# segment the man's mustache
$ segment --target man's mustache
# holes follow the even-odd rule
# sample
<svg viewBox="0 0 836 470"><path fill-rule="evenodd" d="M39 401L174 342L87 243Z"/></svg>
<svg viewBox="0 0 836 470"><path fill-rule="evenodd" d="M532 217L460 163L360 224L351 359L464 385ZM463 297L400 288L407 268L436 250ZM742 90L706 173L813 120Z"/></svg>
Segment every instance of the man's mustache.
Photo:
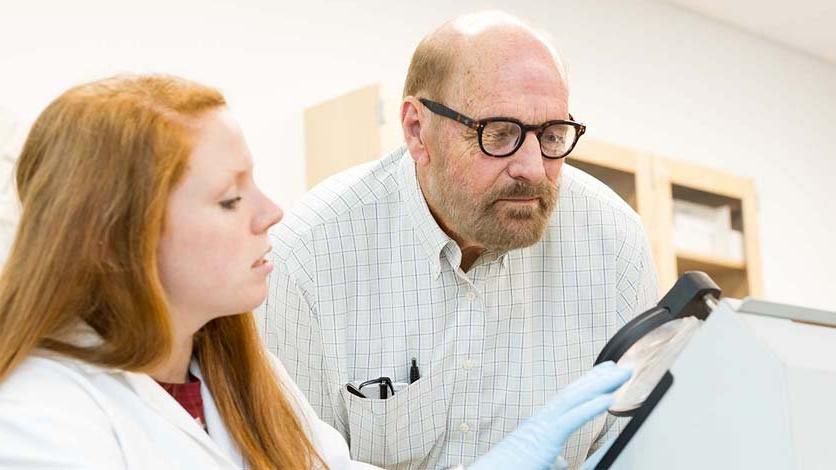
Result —
<svg viewBox="0 0 836 470"><path fill-rule="evenodd" d="M533 184L520 181L517 181L507 186L493 191L488 199L492 203L499 199L512 198L539 198L545 201L550 200L552 195L557 189L548 182L544 182L537 184Z"/></svg>

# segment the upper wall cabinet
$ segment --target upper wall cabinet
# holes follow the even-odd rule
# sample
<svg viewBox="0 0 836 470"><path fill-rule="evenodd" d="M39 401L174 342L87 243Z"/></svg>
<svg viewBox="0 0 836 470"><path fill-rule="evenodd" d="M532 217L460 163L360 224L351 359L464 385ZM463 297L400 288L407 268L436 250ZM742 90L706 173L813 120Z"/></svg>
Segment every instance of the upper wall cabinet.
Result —
<svg viewBox="0 0 836 470"><path fill-rule="evenodd" d="M398 120L400 100L397 93L385 89L379 85L372 85L346 94L306 109L304 113L305 129L306 175L307 188L311 188L328 176L355 165L379 158L383 153L393 149L402 143L403 139L400 124Z"/></svg>
<svg viewBox="0 0 836 470"><path fill-rule="evenodd" d="M666 292L682 274L688 271L702 271L713 277L727 297L763 296L757 222L756 193L751 180L683 162L642 153L618 146L589 140L582 140L567 162L589 173L608 185L639 213L649 238L659 280L660 292Z"/></svg>

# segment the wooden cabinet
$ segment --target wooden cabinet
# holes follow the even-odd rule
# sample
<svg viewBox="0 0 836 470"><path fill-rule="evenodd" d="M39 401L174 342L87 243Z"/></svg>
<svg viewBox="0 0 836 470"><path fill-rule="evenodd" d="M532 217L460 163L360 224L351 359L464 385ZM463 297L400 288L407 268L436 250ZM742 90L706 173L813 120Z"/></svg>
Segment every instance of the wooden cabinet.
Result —
<svg viewBox="0 0 836 470"><path fill-rule="evenodd" d="M327 177L355 165L379 158L382 154L395 148L403 142L402 134L399 118L400 96L395 92L385 89L379 85L371 85L308 108L304 111L305 133L306 175L307 188L311 188Z"/></svg>
<svg viewBox="0 0 836 470"><path fill-rule="evenodd" d="M620 146L582 139L567 162L591 174L609 186L638 212L646 229L658 275L660 292L666 292L684 272L694 270L706 272L717 282L727 297L763 296L757 221L756 194L752 180L688 163L635 151ZM728 206L730 210L730 226L743 234L743 259L726 257L706 252L689 251L676 247L674 241L674 200L682 200L710 207Z"/></svg>
<svg viewBox="0 0 836 470"><path fill-rule="evenodd" d="M719 284L726 296L740 298L748 296L763 296L762 285L756 194L753 181L747 178L740 177L704 167L660 157L654 157L653 172L655 201L656 207L654 221L659 252L665 255L657 263L660 276L660 287L673 285L674 280L685 271L694 270L705 271ZM675 247L673 243L672 203L676 199L694 202L708 206L729 206L732 228L742 233L743 251L741 259L731 258L704 253L684 251Z"/></svg>
<svg viewBox="0 0 836 470"><path fill-rule="evenodd" d="M690 270L705 271L720 285L725 295L738 298L763 295L758 236L756 197L753 182L749 179L583 137L567 162L589 173L605 183L623 198L640 216L647 232L658 275L660 292L666 292L681 274ZM402 142L399 114L400 101L398 93L390 92L378 85L372 85L309 108L305 112L307 184L311 187L326 177L349 167L378 158ZM674 200L683 200L711 207L728 206L732 228L743 233L743 259L734 259L703 252L691 252L676 248L674 242Z"/></svg>

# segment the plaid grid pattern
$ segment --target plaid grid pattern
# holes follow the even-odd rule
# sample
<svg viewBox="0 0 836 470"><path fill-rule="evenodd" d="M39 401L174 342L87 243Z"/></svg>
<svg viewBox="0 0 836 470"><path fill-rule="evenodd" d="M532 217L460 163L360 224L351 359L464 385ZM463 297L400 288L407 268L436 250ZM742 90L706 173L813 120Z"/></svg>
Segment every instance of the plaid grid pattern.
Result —
<svg viewBox="0 0 836 470"><path fill-rule="evenodd" d="M418 187L413 160L403 147L383 158L336 175L312 190L272 233L274 272L270 277L268 300L257 312L269 348L280 358L321 417L347 437L353 458L388 468L444 468L473 461L593 365L597 353L624 322L657 301L656 281L647 241L638 216L610 189L581 171L565 165L561 173L559 202L543 240L530 247L498 255L483 255L466 274L459 268L461 253L456 243L437 226ZM617 434L619 426L603 415L573 435L563 453L572 468L579 466L591 450ZM389 376L394 382L407 382L410 360L416 357L422 378L387 400L361 398L347 393L345 383Z"/></svg>

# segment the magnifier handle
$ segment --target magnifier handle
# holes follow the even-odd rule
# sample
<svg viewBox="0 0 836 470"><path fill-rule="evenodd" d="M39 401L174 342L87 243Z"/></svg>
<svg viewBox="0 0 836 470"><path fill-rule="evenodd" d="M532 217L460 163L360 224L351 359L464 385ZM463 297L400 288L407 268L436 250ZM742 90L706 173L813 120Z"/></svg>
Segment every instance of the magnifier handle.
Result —
<svg viewBox="0 0 836 470"><path fill-rule="evenodd" d="M708 305L704 299L708 294L716 299L720 298L722 291L717 285L706 273L698 271L690 271L683 274L657 305L668 310L674 318L686 316L694 316L702 320L706 319L714 308Z"/></svg>

